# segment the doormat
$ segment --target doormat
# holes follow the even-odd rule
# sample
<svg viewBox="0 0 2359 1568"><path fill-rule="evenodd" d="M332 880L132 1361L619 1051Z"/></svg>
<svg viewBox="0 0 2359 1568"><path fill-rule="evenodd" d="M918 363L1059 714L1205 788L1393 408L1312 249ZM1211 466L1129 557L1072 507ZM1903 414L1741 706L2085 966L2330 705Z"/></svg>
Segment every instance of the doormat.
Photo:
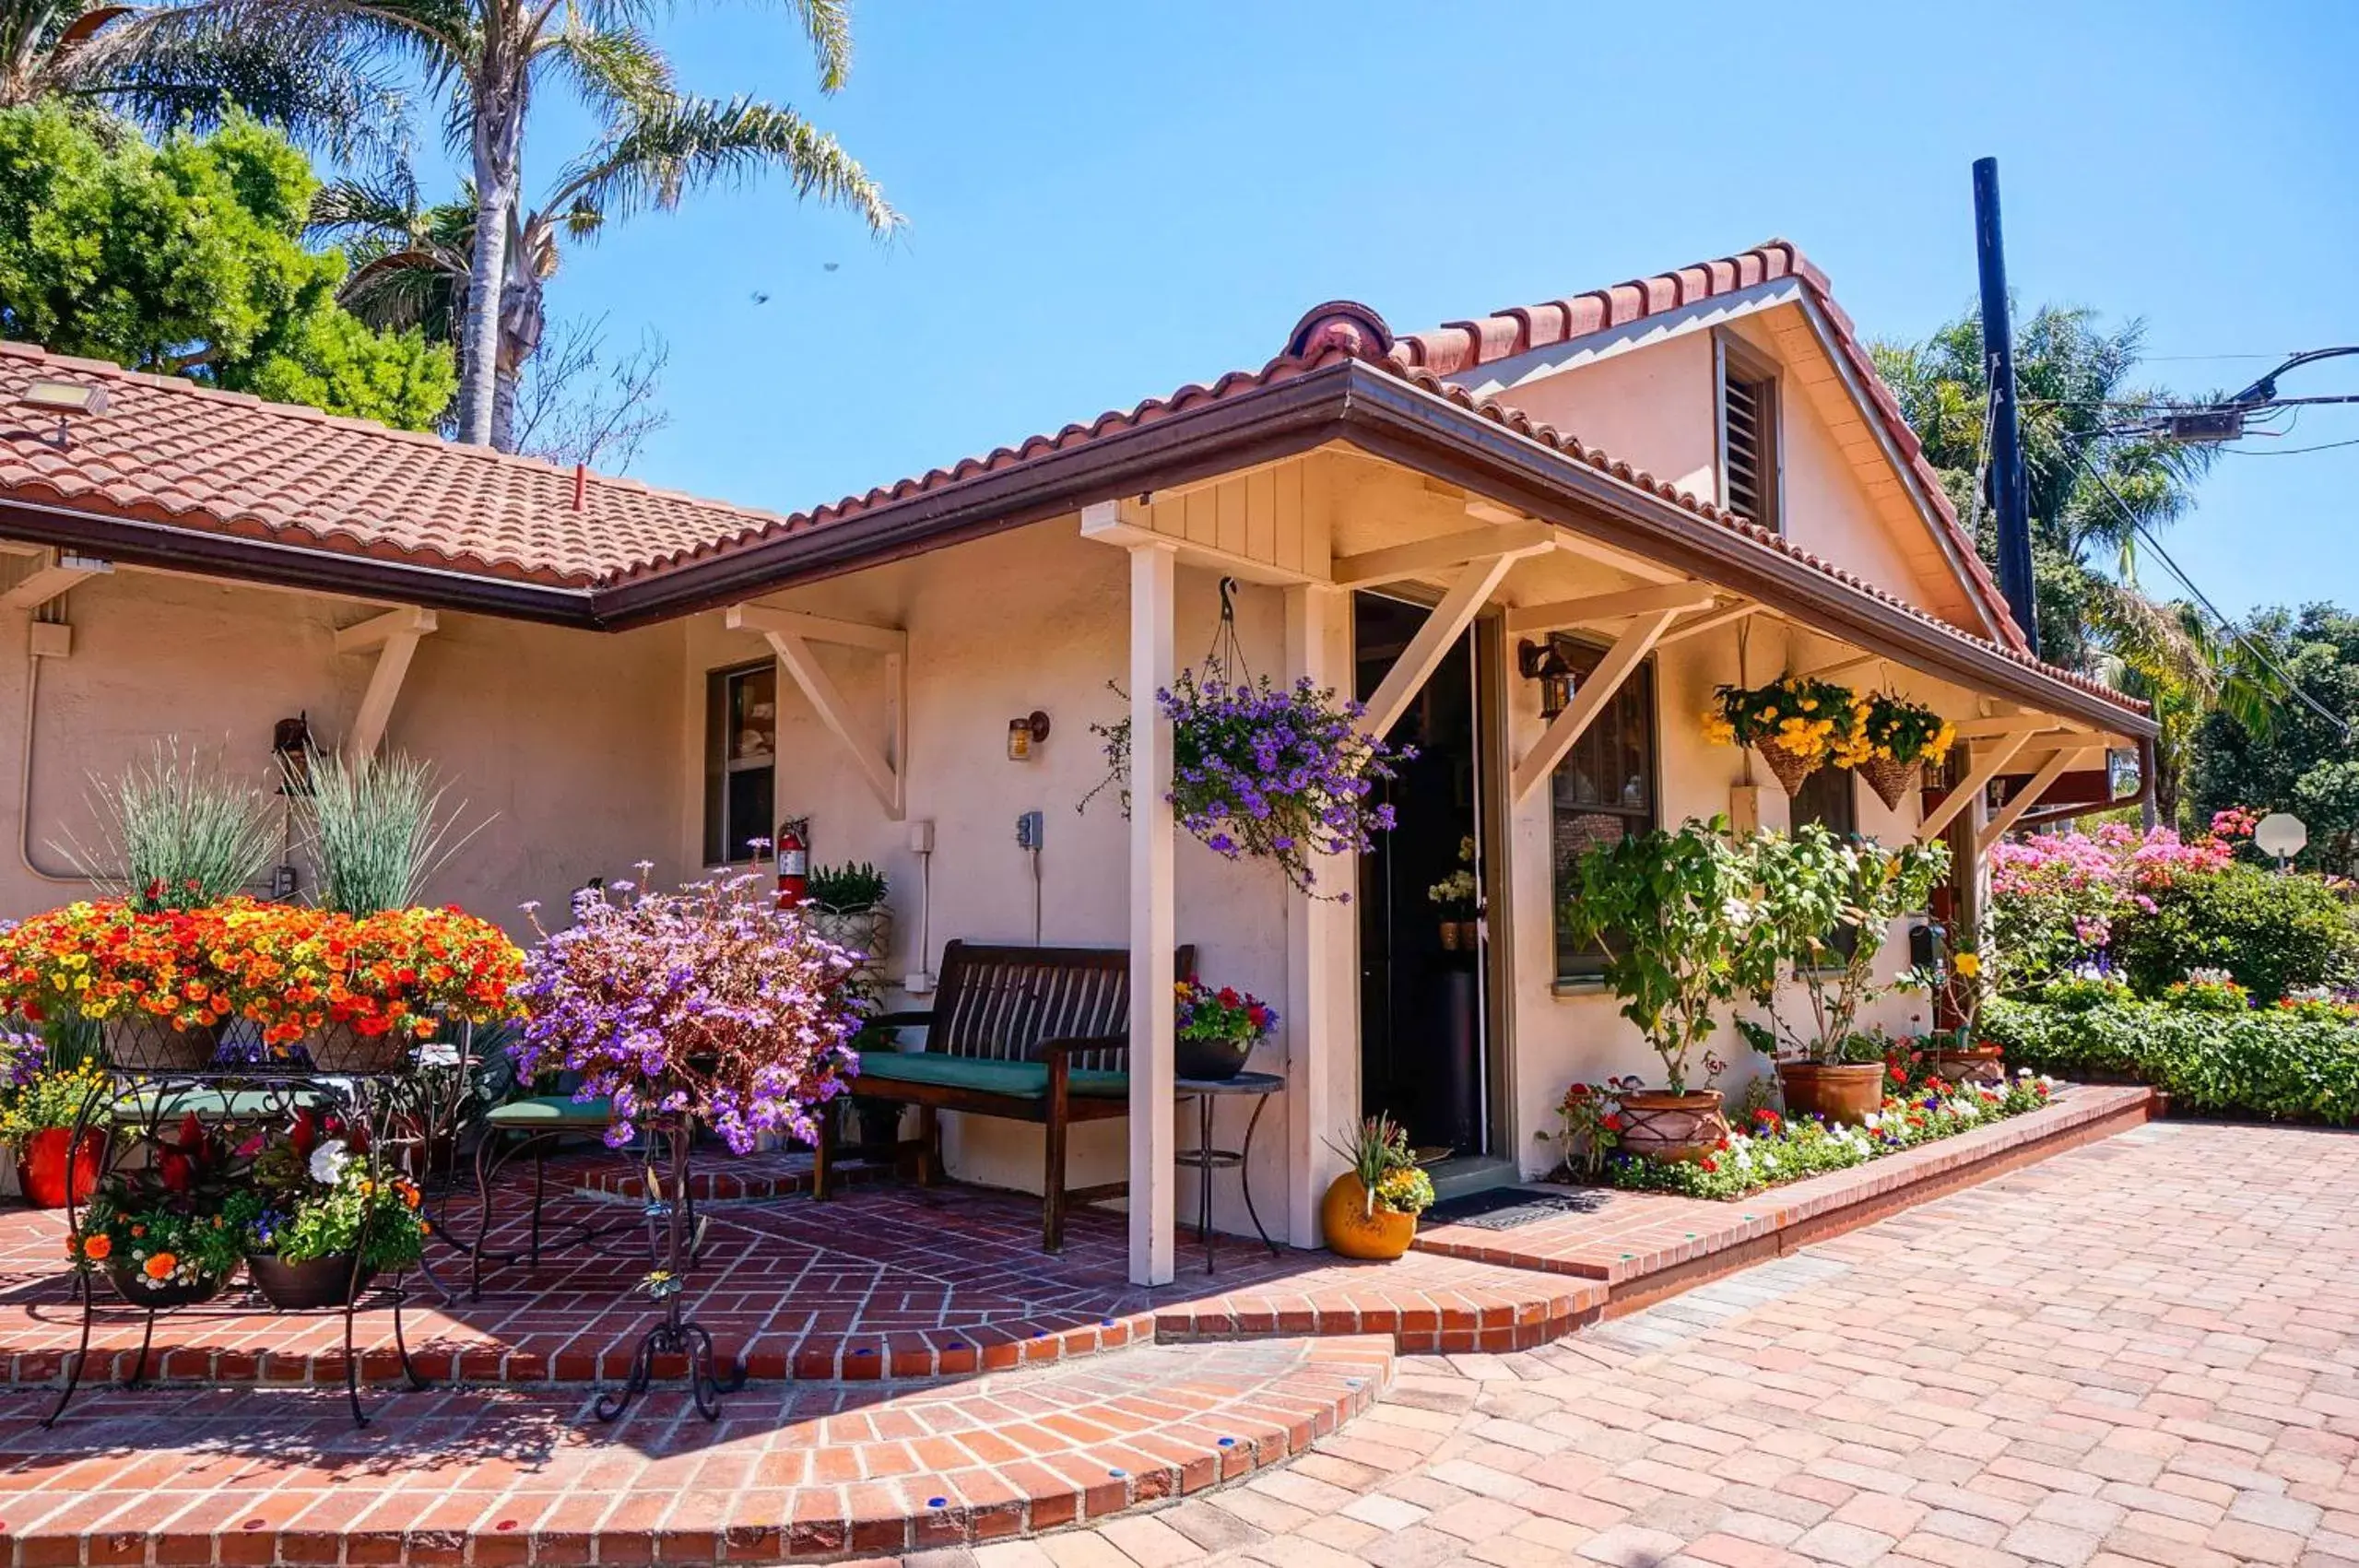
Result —
<svg viewBox="0 0 2359 1568"><path fill-rule="evenodd" d="M1465 1224L1486 1230L1505 1231L1568 1215L1594 1213L1605 1207L1609 1197L1601 1192L1544 1193L1504 1186L1435 1204L1424 1217L1424 1222Z"/></svg>

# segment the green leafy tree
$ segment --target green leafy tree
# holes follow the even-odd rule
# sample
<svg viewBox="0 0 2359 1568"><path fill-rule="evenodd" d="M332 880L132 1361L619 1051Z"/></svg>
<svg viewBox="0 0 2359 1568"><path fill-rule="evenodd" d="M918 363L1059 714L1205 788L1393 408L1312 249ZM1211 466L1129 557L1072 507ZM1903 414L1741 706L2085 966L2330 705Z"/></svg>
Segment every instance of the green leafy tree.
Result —
<svg viewBox="0 0 2359 1568"><path fill-rule="evenodd" d="M2092 310L2049 306L2017 323L2016 360L2041 648L2049 660L2082 669L2153 703L2163 733L2157 743L2158 810L2174 819L2195 728L2205 713L2223 707L2257 727L2267 724L2277 688L2268 674L2212 633L2194 607L2153 600L2137 584L2138 529L2158 530L2186 513L2215 452L2211 447L2104 433L2129 421L2130 410L2170 400L2171 394L2134 382L2144 330L2137 320L2105 331ZM1980 495L1988 447L1987 387L1978 310L1944 325L1921 345L1876 344L1873 355L1961 517L1976 518L1976 545L1986 560L1996 563L1995 515Z"/></svg>
<svg viewBox="0 0 2359 1568"><path fill-rule="evenodd" d="M447 403L454 380L450 354L414 330L393 334L369 329L335 302L347 266L341 253L307 251L301 235L317 182L305 157L279 133L235 113L209 136L179 132L154 147L55 105L0 110L0 333L54 349L267 396L290 398L407 428L426 429Z"/></svg>
<svg viewBox="0 0 2359 1568"><path fill-rule="evenodd" d="M2298 686L2341 720L2336 722L2299 702L2282 704L2259 725L2224 709L2205 715L2197 730L2188 789L2199 817L2236 806L2291 811L2304 819L2310 840L2300 859L2305 866L2341 875L2359 875L2359 744L2349 725L2359 719L2359 616L2330 605L2314 604L2294 612L2275 608L2254 616L2246 630Z"/></svg>
<svg viewBox="0 0 2359 1568"><path fill-rule="evenodd" d="M238 108L297 136L343 151L382 138L399 120L399 96L359 62L323 47L318 31L292 14L229 16L218 7L201 4L126 5L102 0L0 0L0 109L53 102L114 112L159 135L177 128L210 131Z"/></svg>
<svg viewBox="0 0 2359 1568"><path fill-rule="evenodd" d="M801 195L856 209L879 234L899 221L862 167L793 110L742 99L721 103L679 93L667 60L640 25L655 8L629 0L584 0L562 6L536 0L218 0L257 17L302 16L348 56L406 58L448 92L453 135L467 146L472 209L456 316L461 383L455 419L458 440L501 445L502 402L513 406L516 378L542 331L541 287L555 269L560 231L578 239L645 206L669 207L692 188L771 168L784 171ZM568 165L538 213L525 212L521 170L534 95L553 81L571 87L602 128L590 151ZM785 0L815 50L822 91L836 91L849 70L852 41L846 0Z"/></svg>

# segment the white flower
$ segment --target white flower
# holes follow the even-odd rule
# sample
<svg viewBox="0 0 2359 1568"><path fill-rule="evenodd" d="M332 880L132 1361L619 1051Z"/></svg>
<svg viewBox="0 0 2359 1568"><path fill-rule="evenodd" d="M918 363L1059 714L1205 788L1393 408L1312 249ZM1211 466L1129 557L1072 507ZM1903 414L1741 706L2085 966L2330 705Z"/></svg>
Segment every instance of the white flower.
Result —
<svg viewBox="0 0 2359 1568"><path fill-rule="evenodd" d="M433 1042L419 1047L417 1055L418 1066L429 1068L456 1067L461 1059L457 1045L445 1042Z"/></svg>
<svg viewBox="0 0 2359 1568"><path fill-rule="evenodd" d="M1754 914L1753 906L1745 900L1732 897L1724 902L1722 912L1724 918L1732 925L1740 929L1751 923Z"/></svg>
<svg viewBox="0 0 2359 1568"><path fill-rule="evenodd" d="M313 1180L320 1185L332 1186L337 1183L344 1169L352 1157L342 1139L328 1139L315 1148L309 1161L309 1173Z"/></svg>
<svg viewBox="0 0 2359 1568"><path fill-rule="evenodd" d="M1878 1112L1869 1112L1862 1117L1862 1126L1871 1130L1880 1126L1881 1120L1881 1114Z"/></svg>

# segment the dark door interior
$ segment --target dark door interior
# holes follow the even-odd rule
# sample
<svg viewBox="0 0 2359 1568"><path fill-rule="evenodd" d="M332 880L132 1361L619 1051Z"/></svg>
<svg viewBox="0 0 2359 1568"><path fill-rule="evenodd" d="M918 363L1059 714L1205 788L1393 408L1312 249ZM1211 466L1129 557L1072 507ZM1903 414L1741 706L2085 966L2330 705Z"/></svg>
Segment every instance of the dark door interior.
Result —
<svg viewBox="0 0 2359 1568"><path fill-rule="evenodd" d="M1421 1150L1464 1156L1488 1152L1485 1101L1484 961L1480 939L1446 945L1443 914L1428 891L1461 869L1481 878L1477 690L1478 667L1471 631L1444 659L1387 738L1418 749L1396 779L1379 786L1398 822L1362 861L1359 879L1363 1114L1389 1113ZM1353 599L1357 695L1370 697L1430 613L1425 606L1363 593Z"/></svg>

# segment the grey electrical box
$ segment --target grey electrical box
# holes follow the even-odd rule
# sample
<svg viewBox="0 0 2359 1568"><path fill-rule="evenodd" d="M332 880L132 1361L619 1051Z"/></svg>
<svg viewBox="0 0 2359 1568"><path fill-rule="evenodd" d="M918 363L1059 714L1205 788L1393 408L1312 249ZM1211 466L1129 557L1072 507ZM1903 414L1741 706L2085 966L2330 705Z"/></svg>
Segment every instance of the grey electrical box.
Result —
<svg viewBox="0 0 2359 1568"><path fill-rule="evenodd" d="M1037 809L1020 814L1017 823L1017 841L1020 848L1036 852L1042 848L1044 828L1044 813Z"/></svg>

